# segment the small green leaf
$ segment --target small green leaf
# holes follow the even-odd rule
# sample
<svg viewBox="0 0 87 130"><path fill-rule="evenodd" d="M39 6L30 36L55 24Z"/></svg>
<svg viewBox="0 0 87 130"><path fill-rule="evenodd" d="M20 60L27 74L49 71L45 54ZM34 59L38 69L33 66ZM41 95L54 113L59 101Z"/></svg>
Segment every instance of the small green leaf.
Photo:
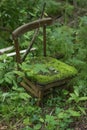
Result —
<svg viewBox="0 0 87 130"><path fill-rule="evenodd" d="M70 109L69 112L71 115L71 116L75 117L79 117L80 116L80 112L75 111Z"/></svg>
<svg viewBox="0 0 87 130"><path fill-rule="evenodd" d="M76 90L74 90L74 92L78 98L79 95L79 92Z"/></svg>
<svg viewBox="0 0 87 130"><path fill-rule="evenodd" d="M85 115L86 115L86 112L84 108L79 106L78 105L79 110Z"/></svg>
<svg viewBox="0 0 87 130"><path fill-rule="evenodd" d="M24 93L23 92L19 94L19 97L22 99L27 100L32 97L28 94L26 93Z"/></svg>
<svg viewBox="0 0 87 130"><path fill-rule="evenodd" d="M41 126L41 124L38 124L34 126L34 130L40 130Z"/></svg>
<svg viewBox="0 0 87 130"><path fill-rule="evenodd" d="M21 77L24 77L25 75L23 72L19 71L14 71L14 73Z"/></svg>
<svg viewBox="0 0 87 130"><path fill-rule="evenodd" d="M81 97L80 96L79 101L86 101L87 99L87 97Z"/></svg>
<svg viewBox="0 0 87 130"><path fill-rule="evenodd" d="M5 77L5 81L10 84L13 82L7 77Z"/></svg>
<svg viewBox="0 0 87 130"><path fill-rule="evenodd" d="M41 120L39 121L43 123L44 121L44 119L43 118L38 119Z"/></svg>
<svg viewBox="0 0 87 130"><path fill-rule="evenodd" d="M29 117L28 117L24 119L23 122L24 125L30 125L31 123Z"/></svg>

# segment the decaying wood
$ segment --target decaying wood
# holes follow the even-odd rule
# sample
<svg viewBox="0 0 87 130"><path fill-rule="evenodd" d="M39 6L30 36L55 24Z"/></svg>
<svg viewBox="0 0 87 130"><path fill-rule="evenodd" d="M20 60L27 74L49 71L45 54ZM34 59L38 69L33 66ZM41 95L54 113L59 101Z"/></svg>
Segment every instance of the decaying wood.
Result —
<svg viewBox="0 0 87 130"><path fill-rule="evenodd" d="M35 29L41 27L45 25L51 25L52 23L52 19L50 18L45 18L38 20L34 22L23 25L15 30L15 32L14 30L12 34L13 38L16 52L16 59L17 63L21 63L22 61L21 56L20 58L20 53L18 40L18 36L19 36L24 33L30 30Z"/></svg>
<svg viewBox="0 0 87 130"><path fill-rule="evenodd" d="M24 80L28 85L32 87L35 92L38 93L39 89L38 87L37 87L30 81L26 78L24 78Z"/></svg>
<svg viewBox="0 0 87 130"><path fill-rule="evenodd" d="M8 57L16 55L16 52L14 52L6 54ZM26 52L26 48L25 50L21 50L20 53L21 54ZM36 48L31 48L30 51L32 52L36 50Z"/></svg>
<svg viewBox="0 0 87 130"><path fill-rule="evenodd" d="M68 80L62 80L60 81L54 82L46 85L45 90L49 90L47 89L58 86L65 84Z"/></svg>
<svg viewBox="0 0 87 130"><path fill-rule="evenodd" d="M38 98L37 105L39 106L41 104L43 97L47 95L49 92L50 94L50 89L54 87L60 87L61 85L61 87L66 85L66 83L70 80L68 79L67 79L59 81L52 83L47 84L43 86L44 85L41 85L35 84L28 80L29 79L24 78L24 82L23 80L20 84L29 92L34 96Z"/></svg>
<svg viewBox="0 0 87 130"><path fill-rule="evenodd" d="M43 92L41 91L39 91L38 94L39 97L38 98L37 105L40 106L41 105L43 96Z"/></svg>
<svg viewBox="0 0 87 130"><path fill-rule="evenodd" d="M52 23L52 19L50 18L42 18L44 19L40 19L30 23L25 24L19 27L15 30L14 30L12 34L14 39L18 38L19 36L27 32L37 28L41 27L45 25L51 25Z"/></svg>
<svg viewBox="0 0 87 130"><path fill-rule="evenodd" d="M19 83L29 92L35 96L38 97L37 93L35 91L34 92L30 86L23 82Z"/></svg>
<svg viewBox="0 0 87 130"><path fill-rule="evenodd" d="M16 55L16 52L14 52L6 54L8 57ZM21 54L25 52L27 50L21 50L20 52Z"/></svg>
<svg viewBox="0 0 87 130"><path fill-rule="evenodd" d="M0 51L2 54L8 51L13 50L14 46L11 46L6 48L0 49Z"/></svg>
<svg viewBox="0 0 87 130"><path fill-rule="evenodd" d="M63 79L65 80L60 80L46 84L41 84L37 83L37 87L38 86L40 90L44 90L44 91L49 89L50 88L57 86L58 86L62 85L66 83L71 79Z"/></svg>
<svg viewBox="0 0 87 130"><path fill-rule="evenodd" d="M5 53L8 57L16 55L16 52L7 53L9 52L7 51L12 51L14 48L14 46L11 46L6 48L0 49L0 54L4 54ZM37 49L34 47L29 50L32 52L36 50ZM25 50L21 50L20 53L21 54L26 52L26 48Z"/></svg>

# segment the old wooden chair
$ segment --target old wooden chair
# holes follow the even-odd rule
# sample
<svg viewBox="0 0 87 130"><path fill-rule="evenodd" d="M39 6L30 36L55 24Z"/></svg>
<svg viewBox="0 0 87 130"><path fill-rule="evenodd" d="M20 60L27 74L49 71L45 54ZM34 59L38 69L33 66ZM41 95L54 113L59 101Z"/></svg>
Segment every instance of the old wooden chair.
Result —
<svg viewBox="0 0 87 130"><path fill-rule="evenodd" d="M23 62L22 59L20 55L19 43L18 38L20 35L24 34L29 31L40 27L43 27L43 54L44 52L43 57L33 57L26 62L27 66L25 67L26 75L20 83L23 87L33 95L38 98L38 103L40 103L41 99L49 92L50 88L52 88L56 86L62 86L68 82L72 77L76 75L77 71L74 67L68 65L54 58L50 57L47 56L46 51L46 26L52 24L52 19L50 18L45 18L29 23L25 24L19 27L15 30L14 30L12 34L15 47L16 53L16 58L17 64L20 64L20 62L23 66ZM39 71L35 72L35 71L37 68L38 66ZM29 67L29 72L28 69L28 65Z"/></svg>

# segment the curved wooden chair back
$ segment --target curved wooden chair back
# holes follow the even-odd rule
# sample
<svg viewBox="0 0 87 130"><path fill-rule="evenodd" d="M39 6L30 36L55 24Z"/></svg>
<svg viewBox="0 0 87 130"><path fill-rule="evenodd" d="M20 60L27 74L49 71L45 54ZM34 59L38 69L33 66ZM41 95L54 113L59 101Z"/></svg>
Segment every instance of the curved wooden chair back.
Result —
<svg viewBox="0 0 87 130"><path fill-rule="evenodd" d="M17 63L21 63L22 61L20 54L20 50L19 46L18 37L19 37L27 32L38 28L43 27L43 38L44 52L44 56L46 56L46 26L52 24L52 19L50 18L42 18L44 19L40 19L30 23L25 24L19 27L15 30L12 32L12 35L15 47L16 53L16 59Z"/></svg>

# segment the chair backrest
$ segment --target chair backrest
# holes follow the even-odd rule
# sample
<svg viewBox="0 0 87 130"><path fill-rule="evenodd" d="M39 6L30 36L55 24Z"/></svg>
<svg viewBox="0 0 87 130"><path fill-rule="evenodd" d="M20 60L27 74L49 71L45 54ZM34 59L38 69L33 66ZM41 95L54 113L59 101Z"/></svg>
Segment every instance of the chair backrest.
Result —
<svg viewBox="0 0 87 130"><path fill-rule="evenodd" d="M16 53L16 59L17 63L21 63L21 59L19 46L18 37L26 33L27 32L40 27L43 27L43 39L44 45L43 43L44 47L44 55L46 55L46 27L47 25L51 25L52 23L52 19L50 18L42 18L44 19L40 19L30 23L25 24L19 27L15 30L12 32L12 35L15 47Z"/></svg>

